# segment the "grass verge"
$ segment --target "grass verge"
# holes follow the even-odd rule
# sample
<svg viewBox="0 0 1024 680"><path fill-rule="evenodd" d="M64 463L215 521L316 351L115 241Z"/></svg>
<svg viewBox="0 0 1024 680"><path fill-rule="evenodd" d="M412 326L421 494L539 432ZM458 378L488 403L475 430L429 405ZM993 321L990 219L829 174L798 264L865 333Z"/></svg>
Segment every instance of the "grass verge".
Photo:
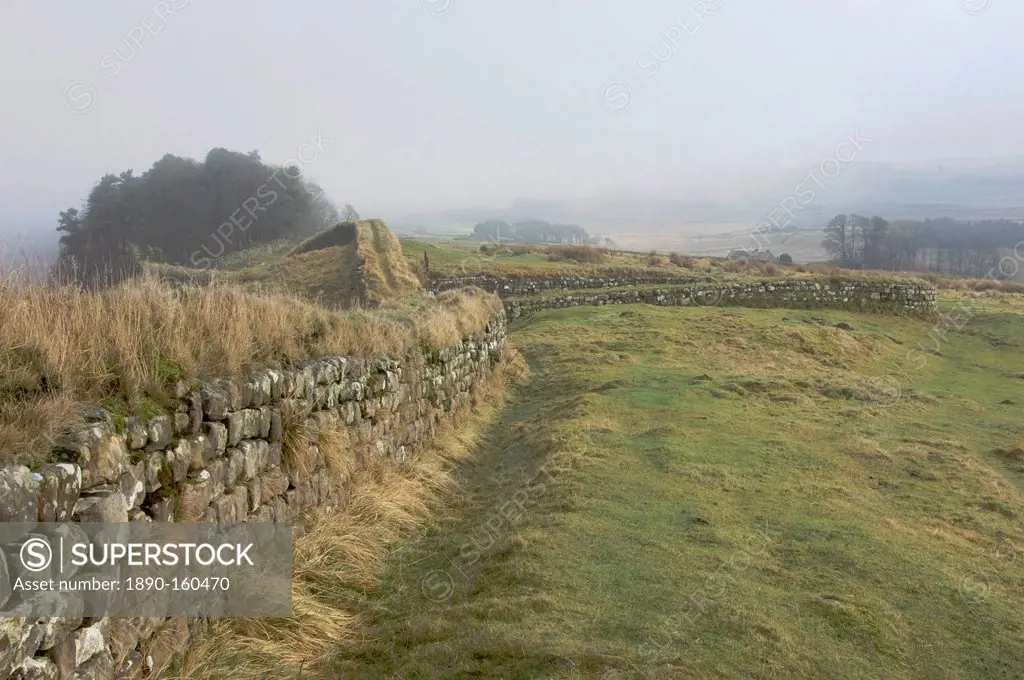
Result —
<svg viewBox="0 0 1024 680"><path fill-rule="evenodd" d="M295 543L293 582L294 617L286 619L241 619L215 621L210 632L191 647L179 677L195 679L230 678L252 679L323 676L341 646L358 643L366 628L361 613L362 603L375 596L381 573L395 544L423 526L440 496L453 487L452 469L466 461L475 449L482 431L496 415L506 384L507 366L501 363L488 384L476 393L471 414L460 414L458 427L450 417L440 432L417 457L404 462L364 455L364 466L343 476L335 475L335 482L346 484L346 500L341 507L309 512L301 523L305 530ZM317 444L328 459L339 454L353 456L350 448L338 450L343 438L331 435ZM303 459L300 449L311 444L300 436L291 443L291 458Z"/></svg>

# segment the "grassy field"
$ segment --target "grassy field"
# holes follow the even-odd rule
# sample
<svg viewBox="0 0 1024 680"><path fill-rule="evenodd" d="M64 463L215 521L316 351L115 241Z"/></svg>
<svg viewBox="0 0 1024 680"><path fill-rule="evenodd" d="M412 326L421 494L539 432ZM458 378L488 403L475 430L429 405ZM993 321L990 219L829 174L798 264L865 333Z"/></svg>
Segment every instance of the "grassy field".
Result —
<svg viewBox="0 0 1024 680"><path fill-rule="evenodd" d="M975 303L969 324L936 342L929 323L848 313L634 306L559 310L538 314L511 335L531 364L533 376L491 420L436 520L386 560L382 581L362 599L363 641L345 645L326 674L330 677L679 678L979 679L1024 677L1024 433L1024 305L1010 297Z"/></svg>
<svg viewBox="0 0 1024 680"><path fill-rule="evenodd" d="M482 273L507 275L514 274L583 274L614 270L657 271L666 273L693 274L692 270L679 267L669 262L667 257L619 251L605 251L602 263L591 263L549 258L550 253L542 246L504 245L495 249L491 243L465 240L444 241L401 238L403 253L412 266L422 268L425 253L429 261L430 271L434 276L470 276ZM710 260L694 260L693 269L710 272L717 268ZM481 245L491 248L490 252L480 252Z"/></svg>

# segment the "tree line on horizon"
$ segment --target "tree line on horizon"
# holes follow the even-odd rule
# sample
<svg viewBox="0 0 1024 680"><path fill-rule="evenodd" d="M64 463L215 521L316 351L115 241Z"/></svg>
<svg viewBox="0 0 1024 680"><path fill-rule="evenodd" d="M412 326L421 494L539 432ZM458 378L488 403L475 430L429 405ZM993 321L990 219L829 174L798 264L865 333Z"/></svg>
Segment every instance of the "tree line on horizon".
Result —
<svg viewBox="0 0 1024 680"><path fill-rule="evenodd" d="M216 266L218 258L258 244L282 239L295 240L308 237L342 220L359 218L350 205L340 212L317 184L303 176L300 166L285 167L264 163L257 150L243 153L215 147L200 161L167 154L139 176L132 169L104 175L91 191L80 209L73 208L60 212L57 229L61 234L57 265L60 275L86 284L110 283L134 274L140 260L152 260L192 267Z"/></svg>
<svg viewBox="0 0 1024 680"><path fill-rule="evenodd" d="M583 227L577 225L552 223L542 220L535 219L509 223L502 220L492 219L476 224L472 234L473 239L490 241L494 243L514 243L543 245L550 244L576 245L583 244L600 244L600 237L590 236Z"/></svg>
<svg viewBox="0 0 1024 680"><path fill-rule="evenodd" d="M822 244L832 258L844 267L870 269L932 272L945 275L980 278L989 276L993 271L999 277L1012 276L1014 272L1000 272L999 262L1016 248L1019 253L1024 242L1024 222L1011 220L962 221L950 218L890 221L878 216L869 217L855 214L841 214L834 217L824 229L825 235Z"/></svg>

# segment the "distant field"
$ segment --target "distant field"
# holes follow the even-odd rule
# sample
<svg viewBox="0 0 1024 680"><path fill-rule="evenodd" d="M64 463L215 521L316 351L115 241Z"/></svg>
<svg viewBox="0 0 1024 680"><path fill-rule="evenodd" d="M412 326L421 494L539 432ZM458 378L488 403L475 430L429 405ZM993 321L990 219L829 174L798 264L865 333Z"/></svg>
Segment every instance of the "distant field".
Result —
<svg viewBox="0 0 1024 680"><path fill-rule="evenodd" d="M459 471L459 489L420 538L390 556L381 586L363 600L364 640L341 649L331 671L335 677L512 678L682 678L975 679L1024 677L1024 434L1024 299L1003 296L973 300L970 323L935 343L925 322L848 313L632 306L542 312L511 333L532 367L533 379L496 415L478 451ZM920 344L935 353L909 352Z"/></svg>
<svg viewBox="0 0 1024 680"><path fill-rule="evenodd" d="M751 249L757 247L771 251L777 256L783 253L789 253L797 263L817 262L828 259L828 254L821 245L824 234L821 228L810 228L784 232L772 232L755 238L752 227L743 230L697 236L685 239L679 247L679 251L694 255L724 256L733 248Z"/></svg>

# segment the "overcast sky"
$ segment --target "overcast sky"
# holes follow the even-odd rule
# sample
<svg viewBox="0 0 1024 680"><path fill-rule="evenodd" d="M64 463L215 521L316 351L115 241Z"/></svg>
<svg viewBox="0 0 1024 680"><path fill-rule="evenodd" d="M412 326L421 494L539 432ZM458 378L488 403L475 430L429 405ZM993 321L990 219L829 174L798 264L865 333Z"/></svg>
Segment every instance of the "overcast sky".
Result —
<svg viewBox="0 0 1024 680"><path fill-rule="evenodd" d="M28 219L54 220L58 209L79 204L102 173L132 168L139 174L167 152L201 159L211 147L259 151L267 162L284 162L320 131L323 149L303 168L338 201L352 203L367 217L470 205L505 205L518 198L581 198L613 195L724 199L784 167L814 166L857 131L873 140L863 157L875 162L1024 154L1024 44L1024 4L1018 0L554 0L310 0L288 4L259 0L106 0L102 2L3 0L0 39L2 110L0 219L6 224Z"/></svg>

